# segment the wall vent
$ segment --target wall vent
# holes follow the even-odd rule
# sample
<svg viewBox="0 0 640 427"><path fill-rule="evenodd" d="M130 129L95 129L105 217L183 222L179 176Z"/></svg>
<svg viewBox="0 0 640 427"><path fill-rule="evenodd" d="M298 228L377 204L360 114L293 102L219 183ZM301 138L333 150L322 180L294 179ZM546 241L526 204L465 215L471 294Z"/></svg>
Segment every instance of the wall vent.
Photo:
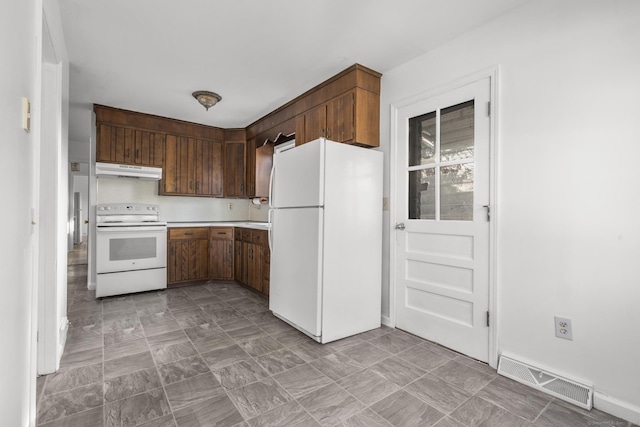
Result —
<svg viewBox="0 0 640 427"><path fill-rule="evenodd" d="M501 355L497 373L504 376L542 391L553 396L591 411L593 403L593 387L566 378L529 365L504 354Z"/></svg>

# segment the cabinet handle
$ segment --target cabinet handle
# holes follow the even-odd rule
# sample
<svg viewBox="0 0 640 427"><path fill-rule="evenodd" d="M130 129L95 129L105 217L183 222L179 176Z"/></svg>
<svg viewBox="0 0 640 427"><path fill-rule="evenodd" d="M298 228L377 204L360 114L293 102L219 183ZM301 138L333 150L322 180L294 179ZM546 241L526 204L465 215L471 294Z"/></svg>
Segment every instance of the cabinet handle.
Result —
<svg viewBox="0 0 640 427"><path fill-rule="evenodd" d="M125 156L126 158L130 158L130 149L127 148L125 152Z"/></svg>
<svg viewBox="0 0 640 427"><path fill-rule="evenodd" d="M190 236L196 234L193 232L184 232L183 234L186 236Z"/></svg>
<svg viewBox="0 0 640 427"><path fill-rule="evenodd" d="M193 189L193 183L191 180L189 183L189 188L190 190Z"/></svg>
<svg viewBox="0 0 640 427"><path fill-rule="evenodd" d="M197 182L196 185L196 190L199 190L200 188L200 182Z"/></svg>
<svg viewBox="0 0 640 427"><path fill-rule="evenodd" d="M139 159L139 149L136 149L136 153L135 155L136 159Z"/></svg>
<svg viewBox="0 0 640 427"><path fill-rule="evenodd" d="M244 185L242 182L240 185L240 193L244 193Z"/></svg>
<svg viewBox="0 0 640 427"><path fill-rule="evenodd" d="M326 138L330 138L331 132L330 133L330 128L327 128L326 133Z"/></svg>

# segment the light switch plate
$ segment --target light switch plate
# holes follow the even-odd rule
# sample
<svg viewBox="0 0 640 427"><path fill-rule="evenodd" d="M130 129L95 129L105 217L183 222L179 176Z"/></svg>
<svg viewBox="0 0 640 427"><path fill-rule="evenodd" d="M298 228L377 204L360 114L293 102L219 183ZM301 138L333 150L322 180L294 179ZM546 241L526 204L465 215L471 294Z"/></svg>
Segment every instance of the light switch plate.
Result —
<svg viewBox="0 0 640 427"><path fill-rule="evenodd" d="M31 118L30 107L30 102L28 98L27 97L23 97L23 121L22 126L25 132L29 133L30 131Z"/></svg>

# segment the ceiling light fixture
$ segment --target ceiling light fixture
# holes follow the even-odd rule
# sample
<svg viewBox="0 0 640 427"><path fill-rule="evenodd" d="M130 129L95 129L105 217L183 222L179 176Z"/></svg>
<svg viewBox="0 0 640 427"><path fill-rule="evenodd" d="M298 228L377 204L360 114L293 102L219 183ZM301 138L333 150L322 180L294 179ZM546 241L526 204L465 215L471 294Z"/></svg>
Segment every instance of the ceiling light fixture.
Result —
<svg viewBox="0 0 640 427"><path fill-rule="evenodd" d="M221 96L216 93L208 91L197 91L192 93L192 95L201 105L205 107L207 111L211 107L217 103L222 100Z"/></svg>

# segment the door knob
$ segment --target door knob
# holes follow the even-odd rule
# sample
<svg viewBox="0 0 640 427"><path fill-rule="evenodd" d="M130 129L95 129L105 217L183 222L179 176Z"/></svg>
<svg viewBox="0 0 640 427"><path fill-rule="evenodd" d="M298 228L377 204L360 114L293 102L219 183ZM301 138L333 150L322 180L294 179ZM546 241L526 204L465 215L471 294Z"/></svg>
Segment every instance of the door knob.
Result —
<svg viewBox="0 0 640 427"><path fill-rule="evenodd" d="M404 223L399 223L395 225L395 229L400 230L404 230L406 228Z"/></svg>

